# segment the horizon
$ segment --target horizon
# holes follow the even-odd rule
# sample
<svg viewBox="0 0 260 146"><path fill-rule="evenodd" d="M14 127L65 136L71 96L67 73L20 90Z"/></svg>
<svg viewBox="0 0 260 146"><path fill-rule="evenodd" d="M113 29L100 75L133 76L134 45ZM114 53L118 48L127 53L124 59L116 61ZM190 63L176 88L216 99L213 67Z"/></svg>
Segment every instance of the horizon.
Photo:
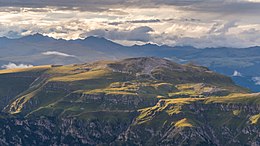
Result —
<svg viewBox="0 0 260 146"><path fill-rule="evenodd" d="M222 46L210 47L206 47L202 48L188 45L178 45L172 46L165 44L158 44L151 42L140 43L132 44L125 44L119 41L120 42L114 41L116 40L111 40L102 36L97 36L91 35L93 36L87 36L86 38L68 39L61 38L57 38L50 36L38 33L34 33L36 34L30 34L25 36L21 36L17 38L8 37L4 36L0 37L1 38L6 38L12 40L17 40L22 39L28 37L33 37L37 35L39 35L45 37L51 38L55 40L73 41L81 40L83 41L90 38L104 39L113 43L115 43L123 46L130 47L137 46L154 45L161 47L163 46L170 47L174 47L172 48L179 47L191 47L197 49L215 49L219 48L236 49L244 49L249 48L260 47L260 45L255 46L241 47L232 47Z"/></svg>
<svg viewBox="0 0 260 146"><path fill-rule="evenodd" d="M137 0L132 1L120 0L102 1L94 2L91 0L84 1L80 0L61 2L60 0L48 1L30 1L24 2L20 0L14 1L10 1L0 0L0 36L5 36L9 38L15 38L29 35L37 33L43 34L57 39L61 38L66 40L79 39L85 38L89 36L97 36L106 38L122 44L136 44L153 43L161 45L178 46L193 46L198 48L215 47L223 46L228 47L240 48L260 45L260 20L258 19L260 11L260 0L224 0L208 1L204 0L196 1L191 0L185 1L175 0L171 1L163 0L162 1L148 0L143 1Z"/></svg>

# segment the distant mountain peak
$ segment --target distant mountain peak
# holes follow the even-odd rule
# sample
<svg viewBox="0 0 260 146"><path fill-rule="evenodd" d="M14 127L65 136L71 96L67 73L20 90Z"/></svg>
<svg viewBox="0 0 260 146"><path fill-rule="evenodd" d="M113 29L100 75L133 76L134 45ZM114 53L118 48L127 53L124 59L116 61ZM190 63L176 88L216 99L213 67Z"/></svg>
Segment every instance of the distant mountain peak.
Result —
<svg viewBox="0 0 260 146"><path fill-rule="evenodd" d="M39 33L35 33L35 34L24 36L23 38L29 37L33 38L31 37L44 38L49 36L44 36L44 35Z"/></svg>
<svg viewBox="0 0 260 146"><path fill-rule="evenodd" d="M51 37L47 36L46 36L42 34L38 33L35 33L35 34L22 37L21 39L20 37L20 40L29 41L48 41L57 40Z"/></svg>
<svg viewBox="0 0 260 146"><path fill-rule="evenodd" d="M38 33L36 33L30 36L39 37L45 37L47 36L43 36L45 35Z"/></svg>
<svg viewBox="0 0 260 146"><path fill-rule="evenodd" d="M151 43L148 43L140 45L136 44L132 46L134 47L161 47L159 45Z"/></svg>
<svg viewBox="0 0 260 146"><path fill-rule="evenodd" d="M85 40L88 39L95 39L104 40L108 40L103 37L95 36L89 36L85 38Z"/></svg>
<svg viewBox="0 0 260 146"><path fill-rule="evenodd" d="M93 36L89 36L87 37L82 41L98 41L107 43L107 42L111 43L115 43L114 42L103 37Z"/></svg>
<svg viewBox="0 0 260 146"><path fill-rule="evenodd" d="M119 47L123 45L114 42L103 37L91 36L89 36L84 39L82 40L77 39L79 40L75 40L76 42L83 43L85 45L89 45L101 47L105 47L110 46L112 48Z"/></svg>

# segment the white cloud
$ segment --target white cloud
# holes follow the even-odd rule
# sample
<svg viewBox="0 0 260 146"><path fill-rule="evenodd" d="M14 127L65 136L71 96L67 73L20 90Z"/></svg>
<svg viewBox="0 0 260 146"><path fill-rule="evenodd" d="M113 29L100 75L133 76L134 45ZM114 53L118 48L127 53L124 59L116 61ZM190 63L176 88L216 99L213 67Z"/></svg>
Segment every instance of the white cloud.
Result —
<svg viewBox="0 0 260 146"><path fill-rule="evenodd" d="M260 85L260 77L253 77L252 79L255 83L256 85Z"/></svg>
<svg viewBox="0 0 260 146"><path fill-rule="evenodd" d="M260 3L260 0L244 0L250 2Z"/></svg>
<svg viewBox="0 0 260 146"><path fill-rule="evenodd" d="M221 46L230 47L243 47L256 46L260 45L260 20L258 15L260 12L258 0L217 0L211 1L201 0L198 2L195 0L188 1L174 0L171 1L167 0L133 0L129 1L123 0L115 0L107 1L103 0L95 2L91 0L76 0L72 3L68 1L64 2L59 2L59 0L48 0L43 2L33 1L32 0L24 2L20 0L13 2L9 2L4 0L0 0L1 5L0 8L0 36L6 36L11 38L15 38L32 34L39 33L56 38L73 39L83 38L92 35L96 35L110 39L119 42L132 42L128 44L136 43L136 41L146 42L150 42L158 44L177 45L189 45L197 47L217 47Z"/></svg>
<svg viewBox="0 0 260 146"><path fill-rule="evenodd" d="M8 64L0 66L5 69L9 69L22 68L28 68L33 67L33 65L23 64L17 64L9 62Z"/></svg>
<svg viewBox="0 0 260 146"><path fill-rule="evenodd" d="M67 57L75 57L75 55L72 55L60 52L56 51L48 51L41 53L44 55L53 55Z"/></svg>
<svg viewBox="0 0 260 146"><path fill-rule="evenodd" d="M232 76L237 77L241 77L243 75L241 73L236 70L235 70Z"/></svg>

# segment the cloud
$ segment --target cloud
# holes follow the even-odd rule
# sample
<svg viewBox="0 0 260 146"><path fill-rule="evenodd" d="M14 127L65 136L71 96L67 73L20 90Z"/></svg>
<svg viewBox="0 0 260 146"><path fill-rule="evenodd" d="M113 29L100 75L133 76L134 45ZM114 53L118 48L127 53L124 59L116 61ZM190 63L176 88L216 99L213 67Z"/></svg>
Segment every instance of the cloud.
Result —
<svg viewBox="0 0 260 146"><path fill-rule="evenodd" d="M74 55L72 55L60 52L56 51L48 51L41 53L44 55L53 55L67 57L77 57Z"/></svg>
<svg viewBox="0 0 260 146"><path fill-rule="evenodd" d="M260 12L259 8L260 4L260 2L258 1L239 0L216 0L214 1L205 1L200 3L196 3L189 7L182 7L183 11L184 10L199 12L216 13L221 14L225 17L225 15L230 14L239 14L243 15L247 14L251 14L255 13Z"/></svg>
<svg viewBox="0 0 260 146"><path fill-rule="evenodd" d="M55 7L60 10L74 10L99 12L102 11L107 11L111 9L128 8L157 8L163 6L173 6L178 7L182 9L194 11L220 12L222 13L229 12L235 12L244 13L250 11L254 11L256 7L258 10L260 4L259 0L214 0L210 1L206 0L108 0L97 0L99 1L91 0L73 0L73 2L70 0L47 0L41 1L29 0L23 1L25 0L0 0L0 7L17 7L38 8Z"/></svg>
<svg viewBox="0 0 260 146"><path fill-rule="evenodd" d="M0 37L5 36L11 38L17 38L28 35L38 33L58 39L61 38L68 40L75 39L83 39L92 35L104 37L117 42L132 42L128 44L144 42L149 42L159 44L164 44L173 46L178 45L187 45L201 48L206 47L239 47L260 46L260 20L258 15L260 12L260 3L256 0L216 0L212 1L204 0L132 0L102 0L98 1L90 0L76 0L72 2L69 0L50 0L38 1L30 0L26 1L20 0L11 0L13 1L0 0Z"/></svg>
<svg viewBox="0 0 260 146"><path fill-rule="evenodd" d="M260 77L253 77L252 79L255 83L256 85L260 85Z"/></svg>
<svg viewBox="0 0 260 146"><path fill-rule="evenodd" d="M132 23L157 23L162 22L158 19L152 19L148 20L137 20L127 21L125 22Z"/></svg>
<svg viewBox="0 0 260 146"><path fill-rule="evenodd" d="M148 20L139 20L125 21L115 22L107 23L110 25L117 25L129 23L158 23L162 21L158 19L150 19Z"/></svg>
<svg viewBox="0 0 260 146"><path fill-rule="evenodd" d="M110 1L104 0L95 1L93 0L73 0L73 2L70 0L47 0L41 1L29 0L25 1L21 0L15 0L8 1L4 0L0 0L0 7L21 7L34 8L38 8L55 7L60 10L75 10L75 9L83 11L101 11L110 9L105 7L111 7L121 5L126 5L128 2L125 0L108 0Z"/></svg>
<svg viewBox="0 0 260 146"><path fill-rule="evenodd" d="M237 27L236 22L235 20L231 21L230 21L226 23L220 24L222 23L217 23L213 24L213 25L209 32L207 33L209 34L213 34L211 33L218 34L224 34L228 32L231 28Z"/></svg>
<svg viewBox="0 0 260 146"><path fill-rule="evenodd" d="M232 76L237 77L241 77L243 75L241 73L236 70L235 70Z"/></svg>
<svg viewBox="0 0 260 146"><path fill-rule="evenodd" d="M33 65L23 64L17 64L9 62L8 64L0 66L2 67L0 68L9 69L22 68L28 68L33 67Z"/></svg>
<svg viewBox="0 0 260 146"><path fill-rule="evenodd" d="M197 2L195 1L199 1L197 0L184 1L180 0L170 0L172 1L166 0L159 0L161 1L155 0L108 0L110 1L105 0L101 0L97 1L93 0L74 0L73 2L69 0L49 0L39 1L29 0L25 1L21 0L15 0L8 1L4 0L0 0L1 6L26 7L43 7L50 6L65 7L63 8L70 7L85 7L89 8L93 7L97 7L114 6L112 5L120 6L124 5L125 6L138 6L142 7L146 6L165 5L190 5ZM198 0L200 1L204 1L206 0Z"/></svg>

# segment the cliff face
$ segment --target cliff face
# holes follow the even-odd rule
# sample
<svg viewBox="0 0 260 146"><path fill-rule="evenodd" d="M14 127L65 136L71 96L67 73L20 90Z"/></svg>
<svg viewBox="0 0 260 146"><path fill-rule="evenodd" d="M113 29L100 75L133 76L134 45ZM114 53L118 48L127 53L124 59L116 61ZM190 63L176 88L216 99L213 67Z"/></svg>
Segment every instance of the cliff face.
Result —
<svg viewBox="0 0 260 146"><path fill-rule="evenodd" d="M129 121L124 121L118 120L107 122L109 121L102 121L97 119L88 121L88 120L77 119L73 118L50 118L45 117L45 118L32 119L22 118L9 118L0 120L1 125L0 126L1 133L0 134L0 145L93 145L108 144L112 143L117 139L118 135L127 129L130 124ZM130 120L134 114L129 116Z"/></svg>
<svg viewBox="0 0 260 146"><path fill-rule="evenodd" d="M142 145L149 145L153 144L162 145L220 145L218 146L227 145L260 145L260 130L259 123L252 124L251 117L259 114L259 105L223 104L213 104L193 103L188 105L182 106L180 112L175 111L167 116L164 110L151 110L148 115L151 118L141 117L146 120L144 122L137 117L132 125L122 134L118 140L131 144ZM166 108L174 109L176 105L172 105Z"/></svg>
<svg viewBox="0 0 260 146"><path fill-rule="evenodd" d="M119 61L103 61L87 64L60 66L37 67L29 69L6 71L0 74L0 93L1 100L0 107L3 112L0 117L0 145L220 145L259 145L260 127L260 94L252 94L247 90L235 85L230 78L213 72L204 67L192 65L180 65L164 59L149 57L142 58L132 58ZM14 91L10 95L7 91ZM11 79L9 85L9 76Z"/></svg>
<svg viewBox="0 0 260 146"><path fill-rule="evenodd" d="M212 104L206 105L200 102L182 106L182 112L177 112L169 115L165 115L164 110L160 111L155 110L150 119L144 122L140 122L141 113L133 112L128 112L126 118L122 118L122 113L104 112L98 112L93 115L99 115L89 119L90 115L84 119L80 119L73 117L64 117L56 118L52 117L32 118L8 118L0 120L1 125L0 128L1 134L0 145L8 145L12 144L17 145L88 145L173 145L229 145L251 145L256 146L260 144L260 130L259 123L251 124L250 117L259 114L259 106L234 104L230 105L224 104ZM170 109L178 105L172 105L168 108ZM237 115L235 111L241 112ZM107 115L111 117L104 117Z"/></svg>

